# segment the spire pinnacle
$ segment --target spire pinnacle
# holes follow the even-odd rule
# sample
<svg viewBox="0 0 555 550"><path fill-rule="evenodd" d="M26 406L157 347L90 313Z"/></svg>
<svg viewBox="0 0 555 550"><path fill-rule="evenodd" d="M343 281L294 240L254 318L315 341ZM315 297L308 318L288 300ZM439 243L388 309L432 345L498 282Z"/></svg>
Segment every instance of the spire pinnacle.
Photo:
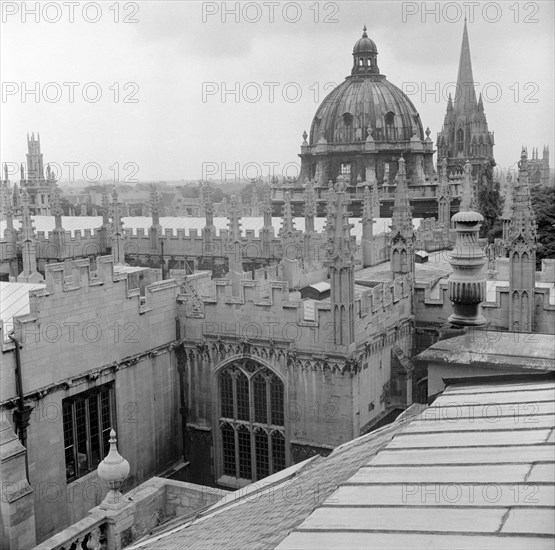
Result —
<svg viewBox="0 0 555 550"><path fill-rule="evenodd" d="M238 200L236 195L232 195L230 203L229 213L228 217L229 221L228 227L229 229L230 241L236 243L241 243L241 230L240 219L241 219L239 207Z"/></svg>
<svg viewBox="0 0 555 550"><path fill-rule="evenodd" d="M291 202L290 193L286 191L284 199L284 204L282 222L282 226L279 235L281 237L290 237L295 235L296 231L294 226L294 222L292 214Z"/></svg>
<svg viewBox="0 0 555 550"><path fill-rule="evenodd" d="M477 104L472 69L468 35L466 21L465 19L459 64L457 83L454 106L455 112L468 112L475 108Z"/></svg>

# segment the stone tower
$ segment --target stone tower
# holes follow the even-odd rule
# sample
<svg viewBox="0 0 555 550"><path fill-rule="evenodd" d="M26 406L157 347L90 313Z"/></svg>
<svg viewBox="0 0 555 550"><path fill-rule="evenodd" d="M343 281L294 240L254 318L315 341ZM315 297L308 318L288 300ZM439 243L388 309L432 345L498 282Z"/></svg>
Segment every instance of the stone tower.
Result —
<svg viewBox="0 0 555 550"><path fill-rule="evenodd" d="M456 92L454 102L450 94L448 101L447 109L442 130L438 134L437 140L438 158L446 158L448 173L462 173L466 158L470 160L473 178L477 178L481 166L487 161L493 159L494 134L489 132L481 94L478 100L475 92L467 27L465 19L458 72Z"/></svg>
<svg viewBox="0 0 555 550"><path fill-rule="evenodd" d="M533 332L534 293L535 285L536 243L537 239L535 216L531 204L530 195L527 153L523 147L519 164L519 174L514 195L512 216L509 227L509 240L508 244L509 260L509 283L510 291L509 314L509 329L516 332Z"/></svg>
<svg viewBox="0 0 555 550"><path fill-rule="evenodd" d="M35 139L34 132L30 138L27 134L27 141L28 151L26 157L26 178L22 165L20 186L25 189L29 197L29 206L31 214L40 215L51 215L50 201L51 197L52 187L55 180L54 175L49 166L47 168L47 178L45 178L43 155L41 151L40 138L39 133Z"/></svg>

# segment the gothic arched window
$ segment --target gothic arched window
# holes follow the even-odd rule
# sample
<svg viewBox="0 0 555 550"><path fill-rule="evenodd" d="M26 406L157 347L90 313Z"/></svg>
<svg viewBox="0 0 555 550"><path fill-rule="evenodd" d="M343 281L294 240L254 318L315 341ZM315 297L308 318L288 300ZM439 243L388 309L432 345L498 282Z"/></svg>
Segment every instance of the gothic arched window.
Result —
<svg viewBox="0 0 555 550"><path fill-rule="evenodd" d="M256 481L285 468L286 464L284 416L284 384L271 370L256 362L249 359L241 359L227 366L218 374L220 405L220 430L222 473L227 476L248 480Z"/></svg>
<svg viewBox="0 0 555 550"><path fill-rule="evenodd" d="M462 128L457 129L457 152L464 152L464 132Z"/></svg>

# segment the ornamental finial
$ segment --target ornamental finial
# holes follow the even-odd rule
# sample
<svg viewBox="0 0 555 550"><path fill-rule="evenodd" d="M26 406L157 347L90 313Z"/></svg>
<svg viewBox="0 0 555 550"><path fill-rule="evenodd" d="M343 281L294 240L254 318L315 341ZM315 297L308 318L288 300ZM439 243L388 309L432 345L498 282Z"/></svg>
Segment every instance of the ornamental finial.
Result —
<svg viewBox="0 0 555 550"><path fill-rule="evenodd" d="M111 429L109 438L110 448L108 454L100 464L97 469L98 477L108 486L109 490L108 494L99 507L105 509L115 509L120 508L123 504L122 496L120 489L129 474L130 468L129 462L119 454L116 443L116 434L115 430Z"/></svg>

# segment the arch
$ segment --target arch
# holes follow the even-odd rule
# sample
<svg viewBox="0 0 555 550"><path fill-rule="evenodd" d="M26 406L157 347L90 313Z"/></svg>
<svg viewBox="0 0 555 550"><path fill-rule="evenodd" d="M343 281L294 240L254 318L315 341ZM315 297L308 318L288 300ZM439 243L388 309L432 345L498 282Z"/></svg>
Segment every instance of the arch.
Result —
<svg viewBox="0 0 555 550"><path fill-rule="evenodd" d="M281 376L270 367L266 361L246 355L236 355L222 362L214 371L214 378L217 384L218 410L216 453L216 470L229 477L244 480L256 481L286 467L287 459L287 450L285 446L285 384Z"/></svg>

